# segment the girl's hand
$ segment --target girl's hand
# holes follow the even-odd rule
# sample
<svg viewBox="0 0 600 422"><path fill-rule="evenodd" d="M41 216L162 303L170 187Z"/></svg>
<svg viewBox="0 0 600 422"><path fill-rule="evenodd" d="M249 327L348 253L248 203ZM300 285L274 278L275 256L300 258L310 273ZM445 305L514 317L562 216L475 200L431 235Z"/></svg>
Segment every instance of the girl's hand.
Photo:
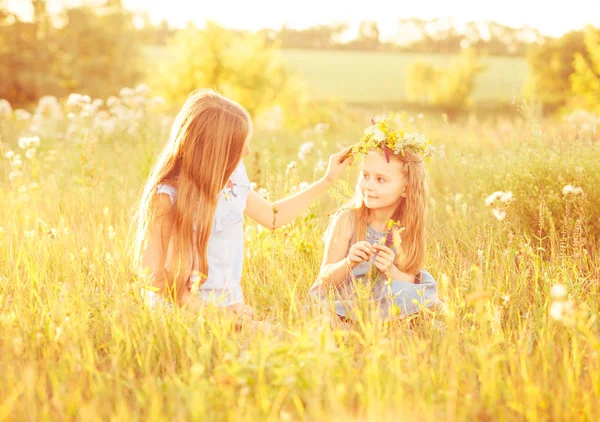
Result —
<svg viewBox="0 0 600 422"><path fill-rule="evenodd" d="M360 263L369 261L373 256L375 254L375 250L372 244L366 241L360 241L351 246L351 247L347 258L349 262L351 267L353 268L360 264Z"/></svg>
<svg viewBox="0 0 600 422"><path fill-rule="evenodd" d="M328 167L325 176L326 180L330 182L334 182L339 179L347 167L352 163L353 159L352 157L348 155L352 147L348 147L330 156L329 161Z"/></svg>
<svg viewBox="0 0 600 422"><path fill-rule="evenodd" d="M224 308L225 312L236 319L242 322L245 322L253 320L255 315L255 310L251 307L245 304L241 303L237 303L235 304L229 305Z"/></svg>
<svg viewBox="0 0 600 422"><path fill-rule="evenodd" d="M395 253L388 247L384 245L378 244L373 245L374 249L378 251L378 254L374 262L375 267L381 271L382 273L387 275L394 265L395 257Z"/></svg>

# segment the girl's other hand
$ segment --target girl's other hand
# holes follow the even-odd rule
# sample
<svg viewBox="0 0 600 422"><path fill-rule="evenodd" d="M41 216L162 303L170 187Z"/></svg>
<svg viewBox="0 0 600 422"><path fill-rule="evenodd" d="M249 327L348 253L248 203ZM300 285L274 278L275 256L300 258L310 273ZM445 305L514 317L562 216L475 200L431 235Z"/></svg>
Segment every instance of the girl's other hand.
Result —
<svg viewBox="0 0 600 422"><path fill-rule="evenodd" d="M250 321L254 319L256 313L254 309L248 305L241 303L237 303L235 304L229 305L225 307L226 313L230 315L236 319L242 322Z"/></svg>
<svg viewBox="0 0 600 422"><path fill-rule="evenodd" d="M393 268L395 259L395 253L388 247L384 245L378 244L372 245L378 252L377 256L374 262L375 267L385 274L388 274L391 269Z"/></svg>
<svg viewBox="0 0 600 422"><path fill-rule="evenodd" d="M352 269L358 265L363 262L367 262L374 256L375 250L372 244L366 241L358 242L351 246L348 256L348 260Z"/></svg>

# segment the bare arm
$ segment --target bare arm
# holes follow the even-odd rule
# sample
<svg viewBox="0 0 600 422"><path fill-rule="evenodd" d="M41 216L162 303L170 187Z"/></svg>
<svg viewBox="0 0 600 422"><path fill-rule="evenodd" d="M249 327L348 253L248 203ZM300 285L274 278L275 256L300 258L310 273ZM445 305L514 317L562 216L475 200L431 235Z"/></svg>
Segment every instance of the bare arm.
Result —
<svg viewBox="0 0 600 422"><path fill-rule="evenodd" d="M326 286L335 286L343 282L351 272L355 265L349 261L346 255L351 238L351 228L350 215L347 213L341 213L332 222L328 232L328 236L326 240L324 256L322 262L318 280L321 285Z"/></svg>
<svg viewBox="0 0 600 422"><path fill-rule="evenodd" d="M173 206L168 195L164 194L158 194L153 197L154 216L154 220L150 228L148 243L144 252L141 263L143 268L148 272L149 282L151 286L157 289L159 294L163 294L166 287L172 281L173 275L166 267L167 258L173 225ZM179 305L185 305L189 310L197 312L207 303L195 295L191 295L188 288L182 295Z"/></svg>
<svg viewBox="0 0 600 422"><path fill-rule="evenodd" d="M330 157L328 169L325 176L302 191L279 201L272 203L263 198L254 191L250 191L245 210L245 214L253 220L267 228L275 229L288 223L300 215L314 203L318 197L328 190L333 184L343 173L346 168L352 162L352 158L341 161L350 149L346 148Z"/></svg>
<svg viewBox="0 0 600 422"><path fill-rule="evenodd" d="M173 222L172 217L172 205L169 196L165 194L159 194L154 196L152 205L154 208L154 219L150 227L148 242L144 251L141 262L141 266L145 270L148 277L149 284L162 292L167 285L170 275L165 267L172 226Z"/></svg>
<svg viewBox="0 0 600 422"><path fill-rule="evenodd" d="M304 190L296 194L274 203L269 202L254 191L250 191L246 207L245 214L253 220L265 227L271 229L275 229L287 224L307 210L318 198L331 187L333 183L323 178Z"/></svg>
<svg viewBox="0 0 600 422"><path fill-rule="evenodd" d="M389 273L390 277L394 280L402 281L410 283L415 283L416 279L416 277L409 274L403 272L396 267L396 265L393 265Z"/></svg>

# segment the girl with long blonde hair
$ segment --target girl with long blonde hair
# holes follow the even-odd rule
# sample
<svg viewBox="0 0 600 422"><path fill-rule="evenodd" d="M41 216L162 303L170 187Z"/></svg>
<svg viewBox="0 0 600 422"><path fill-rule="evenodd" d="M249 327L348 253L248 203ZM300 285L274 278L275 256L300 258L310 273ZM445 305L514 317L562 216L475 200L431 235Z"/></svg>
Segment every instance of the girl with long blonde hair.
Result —
<svg viewBox="0 0 600 422"><path fill-rule="evenodd" d="M335 313L343 319L354 319L359 293L368 292L368 303L376 309L384 319L407 316L417 312L423 307L430 307L437 304L437 285L431 274L423 270L425 255L425 218L427 198L426 173L423 160L433 154L434 149L425 138L419 135L393 131L388 119L373 123L365 132L365 136L358 148L365 156L361 164L354 203L341 209L335 214L326 236L325 252L319 276L309 293L313 298L324 300L334 297Z"/></svg>
<svg viewBox="0 0 600 422"><path fill-rule="evenodd" d="M252 318L255 310L244 304L240 283L243 259L243 220L244 214L267 228L274 229L288 223L309 207L343 172L351 160L344 159L348 149L331 156L326 175L303 191L275 203L270 203L252 190L242 159L251 152L249 144L252 134L252 122L248 113L241 105L210 90L201 90L191 94L176 117L169 139L159 156L146 182L137 213L137 230L135 242L136 263L148 281L148 288L144 289L145 301L152 306L157 304L180 305L197 312L208 304L215 305L232 313L234 317Z"/></svg>

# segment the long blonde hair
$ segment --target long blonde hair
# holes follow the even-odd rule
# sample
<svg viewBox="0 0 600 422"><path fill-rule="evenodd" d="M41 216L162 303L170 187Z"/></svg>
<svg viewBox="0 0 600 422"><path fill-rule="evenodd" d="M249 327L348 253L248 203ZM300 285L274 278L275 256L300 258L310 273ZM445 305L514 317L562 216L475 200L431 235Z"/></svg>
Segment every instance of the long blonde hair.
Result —
<svg viewBox="0 0 600 422"><path fill-rule="evenodd" d="M169 140L159 155L144 188L137 213L137 230L135 244L135 257L140 267L151 229L156 220L156 189L159 184L168 183L177 189L177 199L169 216L172 220L171 242L173 271L168 279L164 295L176 301L180 300L192 271L193 262L196 257L200 274L205 278L208 274L207 247L220 192L224 187L241 160L245 143L251 128L251 118L243 107L211 90L200 90L191 94L174 120Z"/></svg>
<svg viewBox="0 0 600 422"><path fill-rule="evenodd" d="M402 234L402 253L396 251L395 265L402 271L408 274L415 275L422 269L425 257L426 238L425 231L425 215L428 193L426 179L426 172L422 158L418 154L408 151L405 156L390 154L389 157L400 160L403 164L403 171L407 179L406 197L402 198L392 217L393 221L399 221L406 230ZM367 227L370 221L370 211L365 205L360 189L357 183L355 202L350 208L354 218L355 240L362 241L366 239Z"/></svg>

